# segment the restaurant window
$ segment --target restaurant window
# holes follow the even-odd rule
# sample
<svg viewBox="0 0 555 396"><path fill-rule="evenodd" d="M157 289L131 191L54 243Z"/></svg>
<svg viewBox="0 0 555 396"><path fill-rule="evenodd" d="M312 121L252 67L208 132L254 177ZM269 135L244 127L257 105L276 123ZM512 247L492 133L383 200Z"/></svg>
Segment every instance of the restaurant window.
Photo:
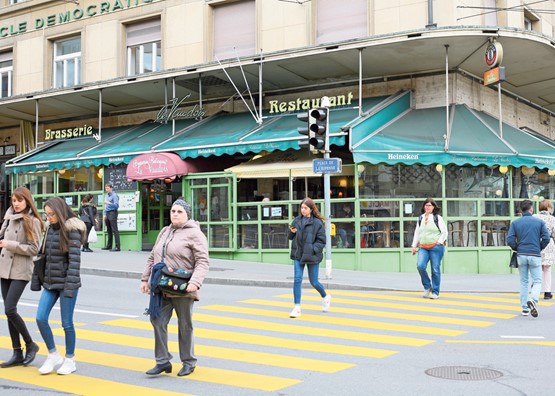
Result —
<svg viewBox="0 0 555 396"><path fill-rule="evenodd" d="M522 167L518 168L514 168L512 174L513 196L520 200L529 199L534 200L551 199L555 199L555 177L550 175L547 170L542 170L535 168ZM518 204L515 209L518 209Z"/></svg>
<svg viewBox="0 0 555 396"><path fill-rule="evenodd" d="M72 193L71 196L71 202L67 202L70 206L77 207L80 205L81 195L95 191L103 191L102 178L102 174L99 170L99 167L92 167L87 168L83 167L70 169L61 169L57 171L58 177L58 192L62 194Z"/></svg>
<svg viewBox="0 0 555 396"><path fill-rule="evenodd" d="M134 24L128 25L126 29L127 39L127 74L130 76L161 70L161 24L160 19L156 19Z"/></svg>
<svg viewBox="0 0 555 396"><path fill-rule="evenodd" d="M13 70L13 54L11 51L9 52L0 53L0 88L1 86L0 94L0 98L4 98L12 96Z"/></svg>
<svg viewBox="0 0 555 396"><path fill-rule="evenodd" d="M80 83L81 46L81 37L74 37L67 39L59 40L54 42L54 53L53 57L54 63L54 67L53 86L56 88L68 87L76 85Z"/></svg>
<svg viewBox="0 0 555 396"><path fill-rule="evenodd" d="M255 54L256 50L256 31L255 8L255 1L240 1L213 7L213 53L214 59L220 60Z"/></svg>
<svg viewBox="0 0 555 396"><path fill-rule="evenodd" d="M406 165L402 164L390 165L377 165L363 164L364 168L360 167L359 174L359 194L361 198L395 198L416 197L424 198L434 196L441 196L441 185L442 187L441 173L437 170L435 165Z"/></svg>
<svg viewBox="0 0 555 396"><path fill-rule="evenodd" d="M341 1L331 0L318 0L317 4L316 23L316 42L317 44L334 42L368 36L368 0L345 0Z"/></svg>

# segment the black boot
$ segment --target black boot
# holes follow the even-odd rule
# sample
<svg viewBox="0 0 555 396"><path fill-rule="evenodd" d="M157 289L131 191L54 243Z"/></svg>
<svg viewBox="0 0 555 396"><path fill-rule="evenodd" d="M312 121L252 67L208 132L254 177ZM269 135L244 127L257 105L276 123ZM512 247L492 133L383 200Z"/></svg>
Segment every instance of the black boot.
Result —
<svg viewBox="0 0 555 396"><path fill-rule="evenodd" d="M551 292L544 292L544 299L547 300L552 299L553 297Z"/></svg>
<svg viewBox="0 0 555 396"><path fill-rule="evenodd" d="M151 369L147 371L146 372L147 375L158 375L162 373L163 372L167 373L171 373L172 371L172 366L171 362L167 362L167 363L162 365L158 364Z"/></svg>
<svg viewBox="0 0 555 396"><path fill-rule="evenodd" d="M14 352L11 358L7 361L1 364L0 365L1 368L5 368L17 366L22 365L23 363L24 358L23 357L23 353L22 349L14 349Z"/></svg>
<svg viewBox="0 0 555 396"><path fill-rule="evenodd" d="M26 366L32 363L34 360L38 351L39 351L39 347L36 343L32 342L28 344L26 344L26 350L25 357L23 361L23 365Z"/></svg>

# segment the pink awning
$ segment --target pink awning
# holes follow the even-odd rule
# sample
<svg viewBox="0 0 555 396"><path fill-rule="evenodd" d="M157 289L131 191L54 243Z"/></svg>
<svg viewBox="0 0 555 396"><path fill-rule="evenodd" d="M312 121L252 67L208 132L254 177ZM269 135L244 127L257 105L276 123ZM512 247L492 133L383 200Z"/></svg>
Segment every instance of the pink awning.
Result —
<svg viewBox="0 0 555 396"><path fill-rule="evenodd" d="M178 176L182 176L188 174L188 168L186 163L176 154L167 152L169 153L150 153L142 154L132 159L127 166L126 175L129 180L137 181L163 179L173 179Z"/></svg>

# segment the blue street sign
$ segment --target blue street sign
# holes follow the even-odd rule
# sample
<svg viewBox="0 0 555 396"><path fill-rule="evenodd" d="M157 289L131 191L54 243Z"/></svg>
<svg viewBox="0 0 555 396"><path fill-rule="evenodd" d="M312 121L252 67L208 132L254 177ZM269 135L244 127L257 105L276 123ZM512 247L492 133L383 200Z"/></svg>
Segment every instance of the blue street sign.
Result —
<svg viewBox="0 0 555 396"><path fill-rule="evenodd" d="M339 158L330 158L328 159L313 159L313 173L342 173L342 160Z"/></svg>

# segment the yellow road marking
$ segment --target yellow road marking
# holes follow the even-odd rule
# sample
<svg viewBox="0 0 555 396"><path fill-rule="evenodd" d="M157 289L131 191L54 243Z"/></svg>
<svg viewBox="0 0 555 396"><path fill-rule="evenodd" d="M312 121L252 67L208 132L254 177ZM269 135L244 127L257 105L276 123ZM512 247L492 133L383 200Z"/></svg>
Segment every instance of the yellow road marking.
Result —
<svg viewBox="0 0 555 396"><path fill-rule="evenodd" d="M442 317L430 315L424 315L386 311L381 311L362 309L340 307L333 305L331 311L333 313L338 313L363 316L371 316L398 319L434 323L458 325L477 327L487 327L493 325L495 322L448 317ZM242 303L276 307L291 308L291 303L267 300L254 299L239 301ZM303 311L308 310L312 310L321 311L321 305L315 305L302 303L302 307Z"/></svg>
<svg viewBox="0 0 555 396"><path fill-rule="evenodd" d="M396 303L380 302L364 300L342 299L338 297L333 297L333 303L335 304L339 303L351 305L376 307L396 309L432 313L440 313L457 315L468 316L493 318L504 319L509 319L515 317L515 314L509 314L490 312L444 308L436 307L434 303L438 300L428 300L422 301L423 305L412 305ZM303 300L318 301L322 301L320 296L303 296ZM292 300L293 295L285 294L276 297Z"/></svg>
<svg viewBox="0 0 555 396"><path fill-rule="evenodd" d="M195 329L195 337L200 338L205 338L255 345L259 345L283 348L288 349L309 351L336 354L367 357L374 358L383 358L398 353L398 351L364 347L358 347L346 345L320 342L300 341L284 338L234 332L204 329ZM150 323L127 319L116 319L107 321L102 323L106 325L147 330L152 330ZM177 334L177 325L168 325L168 333Z"/></svg>
<svg viewBox="0 0 555 396"><path fill-rule="evenodd" d="M303 314L297 321L306 322L330 324L357 327L371 329L387 330L401 332L423 334L429 335L452 336L457 336L467 333L464 331L425 326L409 325L365 320L334 317L328 314L324 315L307 315ZM264 309L259 309L222 305L203 306L202 309L223 312L229 312L277 318L283 318L285 313L281 312L271 311Z"/></svg>
<svg viewBox="0 0 555 396"><path fill-rule="evenodd" d="M555 341L531 341L533 340L527 341L497 341L475 340L446 340L446 342L450 342L470 344L509 344L532 345L551 346L555 346Z"/></svg>
<svg viewBox="0 0 555 396"><path fill-rule="evenodd" d="M340 291L334 291L334 295L349 297L353 297L368 298L378 300L390 300L422 303L431 301L428 299L424 299L421 297L401 297L398 295L385 294L369 293L358 292ZM460 301L445 300L441 298L438 300L433 300L433 305L445 305L463 307L477 308L507 311L516 311L520 312L522 308L518 305L503 305L499 304L477 303Z"/></svg>
<svg viewBox="0 0 555 396"><path fill-rule="evenodd" d="M206 382L265 391L275 391L303 382L299 380L273 376L247 373L236 371L198 366L191 375L187 376L187 380ZM79 348L76 352L77 365L81 362L144 373L147 370L153 366L154 359L140 358L126 355L92 351ZM139 346L143 347L145 342L153 350L153 340L148 344L144 338L130 336L139 344L132 345L128 342L122 343L122 339L130 337L128 336L96 332L80 329L78 338L90 340L90 333L97 333L97 341L108 344L127 345L136 347ZM173 364L174 372L176 372L181 368L181 364ZM63 330L59 329L54 331L55 335L63 334ZM177 341L172 344L174 351L178 350ZM41 350L46 350L46 346L40 342ZM135 394L129 392L121 394ZM150 389L151 395L154 390ZM84 332L85 337L81 337Z"/></svg>

